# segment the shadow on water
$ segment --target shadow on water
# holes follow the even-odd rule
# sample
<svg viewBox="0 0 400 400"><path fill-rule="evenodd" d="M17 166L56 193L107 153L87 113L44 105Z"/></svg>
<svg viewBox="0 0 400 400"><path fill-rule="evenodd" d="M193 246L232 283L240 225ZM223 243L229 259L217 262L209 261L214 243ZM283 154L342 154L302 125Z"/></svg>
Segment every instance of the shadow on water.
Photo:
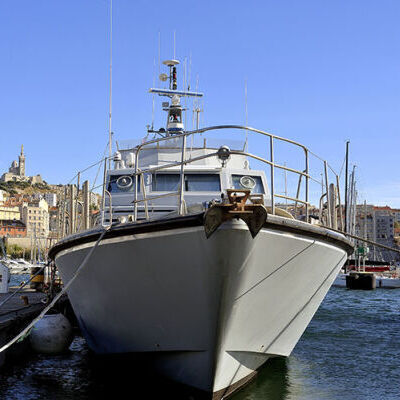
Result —
<svg viewBox="0 0 400 400"><path fill-rule="evenodd" d="M102 356L96 355L89 350L83 338L76 337L68 353L55 356L31 354L23 360L14 363L8 364L7 369L0 370L0 400L29 400L38 399L65 400L112 399L116 398L127 399L164 399L169 398L179 400L199 400L204 399L204 393L188 388L165 379L157 375L149 373L150 369L141 361L131 356Z"/></svg>
<svg viewBox="0 0 400 400"><path fill-rule="evenodd" d="M119 398L126 399L158 399L195 400L210 399L204 393L164 379L158 375L150 373L150 369L140 360L131 356L99 356L92 353L88 348L83 338L76 337L68 353L54 356L30 354L23 360L8 364L7 368L0 371L0 400L36 400L40 399L63 400L83 400L94 399L98 400ZM259 372L257 378L241 391L231 398L235 400L242 400L249 399L282 400L286 398L288 383L288 373L287 360L280 358L270 359Z"/></svg>
<svg viewBox="0 0 400 400"><path fill-rule="evenodd" d="M255 379L232 398L234 400L282 400L286 399L289 391L288 366L288 362L286 358L277 357L269 360L266 363L259 371Z"/></svg>
<svg viewBox="0 0 400 400"><path fill-rule="evenodd" d="M210 398L205 393L171 381L151 372L153 368L147 367L146 362L138 357L133 357L129 355L121 356L99 356L89 352L88 363L88 368L90 372L89 381L96 382L95 386L89 388L86 398L95 399L128 398L137 399L165 399L169 398L179 400L201 400ZM126 393L131 393L128 397Z"/></svg>

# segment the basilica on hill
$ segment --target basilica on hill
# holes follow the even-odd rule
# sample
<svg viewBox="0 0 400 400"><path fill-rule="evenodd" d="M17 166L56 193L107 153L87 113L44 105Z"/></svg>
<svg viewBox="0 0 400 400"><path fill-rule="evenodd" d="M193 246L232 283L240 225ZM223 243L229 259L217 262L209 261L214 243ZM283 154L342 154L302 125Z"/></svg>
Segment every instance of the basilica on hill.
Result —
<svg viewBox="0 0 400 400"><path fill-rule="evenodd" d="M23 150L23 144L21 147L21 152L18 158L18 162L14 160L11 165L8 172L6 172L0 177L0 182L27 182L33 184L39 183L43 183L41 175L31 176L25 176L25 163L26 159Z"/></svg>

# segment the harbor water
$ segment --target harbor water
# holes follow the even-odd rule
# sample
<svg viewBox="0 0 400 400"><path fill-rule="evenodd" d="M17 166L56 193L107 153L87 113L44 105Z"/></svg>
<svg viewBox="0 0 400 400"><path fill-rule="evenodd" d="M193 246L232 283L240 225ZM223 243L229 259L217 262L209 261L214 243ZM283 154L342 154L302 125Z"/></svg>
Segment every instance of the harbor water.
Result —
<svg viewBox="0 0 400 400"><path fill-rule="evenodd" d="M343 288L332 288L290 357L286 359L278 358L270 360L260 372L257 379L232 398L235 400L319 400L324 399L357 400L394 400L400 399L400 290L351 291ZM196 399L196 394L184 391L181 387L147 374L143 366L126 359L98 357L89 351L83 338L77 336L67 354L52 357L31 354L23 360L8 365L7 369L0 371L0 400L67 399L77 400L122 398L127 399L157 398Z"/></svg>
<svg viewBox="0 0 400 400"><path fill-rule="evenodd" d="M28 274L11 274L10 282L9 283L9 287L12 287L19 286L28 281L30 277L30 276L29 272Z"/></svg>

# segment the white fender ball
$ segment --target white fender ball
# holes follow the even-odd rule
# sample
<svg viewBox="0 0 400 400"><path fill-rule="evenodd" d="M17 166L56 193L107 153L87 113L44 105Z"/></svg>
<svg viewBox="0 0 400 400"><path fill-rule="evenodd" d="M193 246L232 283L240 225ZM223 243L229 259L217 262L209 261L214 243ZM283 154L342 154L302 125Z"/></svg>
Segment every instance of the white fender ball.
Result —
<svg viewBox="0 0 400 400"><path fill-rule="evenodd" d="M57 354L66 351L69 347L73 339L73 333L71 324L65 316L61 314L46 315L34 325L29 336L31 345L34 351L44 354Z"/></svg>

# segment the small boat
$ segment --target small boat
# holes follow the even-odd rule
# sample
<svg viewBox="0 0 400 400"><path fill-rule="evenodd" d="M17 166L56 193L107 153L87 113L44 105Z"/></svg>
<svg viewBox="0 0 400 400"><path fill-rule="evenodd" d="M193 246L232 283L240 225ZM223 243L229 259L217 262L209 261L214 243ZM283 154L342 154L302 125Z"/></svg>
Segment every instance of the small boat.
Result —
<svg viewBox="0 0 400 400"><path fill-rule="evenodd" d="M385 273L387 274L381 273L375 273L376 281L376 287L379 288L400 288L400 275L397 273Z"/></svg>

